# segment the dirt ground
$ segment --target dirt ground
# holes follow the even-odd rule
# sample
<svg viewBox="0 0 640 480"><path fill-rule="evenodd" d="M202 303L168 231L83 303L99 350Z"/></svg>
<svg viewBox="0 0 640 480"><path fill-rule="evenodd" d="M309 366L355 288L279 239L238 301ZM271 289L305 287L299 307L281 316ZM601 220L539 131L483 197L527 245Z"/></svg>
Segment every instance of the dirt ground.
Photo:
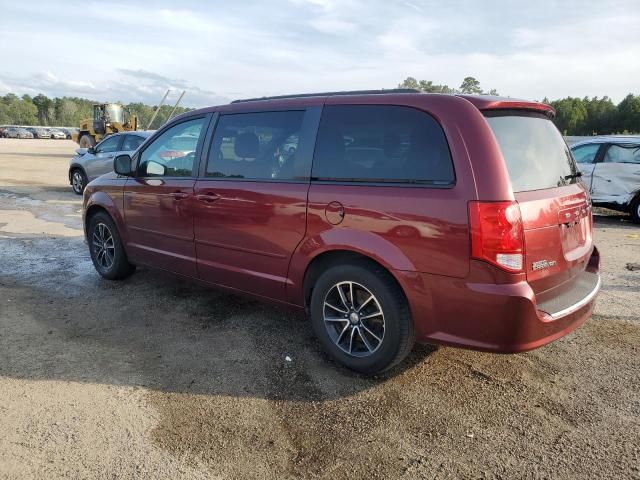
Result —
<svg viewBox="0 0 640 480"><path fill-rule="evenodd" d="M319 351L306 318L298 314L209 290L143 269L125 282L113 283L101 279L93 269L82 237L80 202L67 183L67 163L75 147L70 141L0 139L0 478L145 478L164 479L187 478L385 478L485 478L640 479L640 270L627 269L627 263L640 263L640 228L620 216L597 216L595 236L602 255L604 285L594 316L572 334L536 351L515 355L496 355L449 348L417 347L406 363L379 378L363 378L336 366Z"/></svg>

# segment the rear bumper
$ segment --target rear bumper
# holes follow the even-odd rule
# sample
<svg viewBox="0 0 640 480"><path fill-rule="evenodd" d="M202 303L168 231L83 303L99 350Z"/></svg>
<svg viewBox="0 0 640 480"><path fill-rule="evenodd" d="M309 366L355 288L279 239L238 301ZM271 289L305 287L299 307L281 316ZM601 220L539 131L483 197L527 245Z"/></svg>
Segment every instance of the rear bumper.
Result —
<svg viewBox="0 0 640 480"><path fill-rule="evenodd" d="M565 291L565 301L547 302L543 305L538 305L535 294L524 278L514 283L487 283L487 268L475 278L459 279L416 273L400 272L400 281L405 290L413 315L417 340L422 343L432 343L494 352L509 353L521 352L537 348L553 341L569 333L582 324L592 313L600 285L599 274L599 255L595 248L586 271L597 280L588 290L583 287L584 296L571 290ZM550 303L563 308L549 309Z"/></svg>

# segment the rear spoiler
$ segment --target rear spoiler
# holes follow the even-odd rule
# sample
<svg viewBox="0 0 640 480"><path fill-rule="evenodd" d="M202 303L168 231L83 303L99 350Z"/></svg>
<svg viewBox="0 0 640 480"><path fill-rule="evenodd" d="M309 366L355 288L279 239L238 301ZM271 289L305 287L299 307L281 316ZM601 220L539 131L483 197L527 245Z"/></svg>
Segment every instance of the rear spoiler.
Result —
<svg viewBox="0 0 640 480"><path fill-rule="evenodd" d="M557 115L555 109L551 106L543 103L503 97L484 95L457 95L472 103L480 110L526 110L541 113L552 119Z"/></svg>

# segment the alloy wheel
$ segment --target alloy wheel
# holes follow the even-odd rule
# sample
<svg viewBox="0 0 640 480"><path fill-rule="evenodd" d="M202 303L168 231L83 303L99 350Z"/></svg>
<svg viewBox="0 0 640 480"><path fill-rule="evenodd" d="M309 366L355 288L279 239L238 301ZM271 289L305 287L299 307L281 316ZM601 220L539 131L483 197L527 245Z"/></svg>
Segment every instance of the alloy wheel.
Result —
<svg viewBox="0 0 640 480"><path fill-rule="evenodd" d="M113 266L115 259L115 245L113 236L108 226L103 223L98 223L94 229L92 240L92 247L96 261L103 269L108 270Z"/></svg>
<svg viewBox="0 0 640 480"><path fill-rule="evenodd" d="M72 185L75 192L80 193L82 192L83 188L83 179L82 174L78 171L77 170L73 173L72 178Z"/></svg>
<svg viewBox="0 0 640 480"><path fill-rule="evenodd" d="M332 286L327 293L323 303L323 319L326 330L334 344L344 352L355 357L367 357L376 352L383 343L385 330L385 322L384 313L378 299L365 287L358 283L350 281L343 281Z"/></svg>

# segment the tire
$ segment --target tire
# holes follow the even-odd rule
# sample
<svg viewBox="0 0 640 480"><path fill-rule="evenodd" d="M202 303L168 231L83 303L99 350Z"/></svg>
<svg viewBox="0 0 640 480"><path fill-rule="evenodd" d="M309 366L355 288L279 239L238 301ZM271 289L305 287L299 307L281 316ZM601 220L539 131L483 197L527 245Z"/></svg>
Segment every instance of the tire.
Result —
<svg viewBox="0 0 640 480"><path fill-rule="evenodd" d="M637 224L640 224L640 194L637 194L633 201L631 202L630 213L632 221Z"/></svg>
<svg viewBox="0 0 640 480"><path fill-rule="evenodd" d="M310 310L313 329L323 348L331 357L344 366L359 373L370 375L380 373L400 363L408 354L414 345L415 333L408 305L402 290L386 270L379 266L364 262L336 265L329 268L319 277L312 291ZM338 289L342 289L346 303L342 301ZM351 294L355 299L355 309L351 301ZM381 311L382 315L374 315L377 310ZM343 317L347 311L348 318ZM354 294L349 293L352 287ZM369 295L374 298L367 300Z"/></svg>
<svg viewBox="0 0 640 480"><path fill-rule="evenodd" d="M110 280L120 280L129 277L135 270L135 266L129 263L117 229L115 224L109 215L105 212L101 211L90 217L87 237L92 261L97 272L104 278Z"/></svg>
<svg viewBox="0 0 640 480"><path fill-rule="evenodd" d="M83 170L79 168L74 168L71 173L71 183L73 191L78 195L82 195L86 186L88 182L86 175Z"/></svg>
<svg viewBox="0 0 640 480"><path fill-rule="evenodd" d="M95 146L96 144L95 138L93 136L86 134L85 134L80 137L79 144L81 148L89 148Z"/></svg>

